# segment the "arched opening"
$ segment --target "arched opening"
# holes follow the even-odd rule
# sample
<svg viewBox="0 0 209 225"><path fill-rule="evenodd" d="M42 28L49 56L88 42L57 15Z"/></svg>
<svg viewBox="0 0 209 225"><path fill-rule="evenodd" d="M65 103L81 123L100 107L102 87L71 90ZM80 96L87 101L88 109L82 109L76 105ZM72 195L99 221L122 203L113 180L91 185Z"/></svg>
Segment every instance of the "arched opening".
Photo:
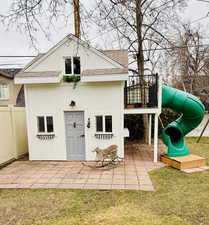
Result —
<svg viewBox="0 0 209 225"><path fill-rule="evenodd" d="M181 147L183 143L183 136L179 129L178 129L175 127L168 127L165 132L166 134L170 136L171 143L176 147Z"/></svg>

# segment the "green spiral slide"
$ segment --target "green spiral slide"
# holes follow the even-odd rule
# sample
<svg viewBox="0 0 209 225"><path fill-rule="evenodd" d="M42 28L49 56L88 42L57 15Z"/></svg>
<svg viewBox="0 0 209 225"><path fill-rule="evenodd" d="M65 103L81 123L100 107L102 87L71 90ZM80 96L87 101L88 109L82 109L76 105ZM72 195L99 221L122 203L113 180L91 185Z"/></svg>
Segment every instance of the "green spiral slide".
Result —
<svg viewBox="0 0 209 225"><path fill-rule="evenodd" d="M185 141L184 136L198 126L201 122L204 116L205 110L204 106L198 98L190 94L177 89L166 86L162 86L162 107L169 108L177 112L183 114L179 118L169 124L163 129L162 133L162 137L163 141L168 148L167 157L179 157L189 155L189 150Z"/></svg>

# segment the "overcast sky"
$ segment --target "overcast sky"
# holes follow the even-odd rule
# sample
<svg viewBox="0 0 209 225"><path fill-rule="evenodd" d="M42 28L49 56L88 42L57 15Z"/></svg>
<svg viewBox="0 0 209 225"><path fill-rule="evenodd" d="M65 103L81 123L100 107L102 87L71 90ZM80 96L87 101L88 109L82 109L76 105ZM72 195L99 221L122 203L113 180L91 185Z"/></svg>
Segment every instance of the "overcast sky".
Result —
<svg viewBox="0 0 209 225"><path fill-rule="evenodd" d="M0 25L0 55L33 55L38 53L31 46L28 38L25 34L17 32L14 27L8 31L7 31L3 25ZM56 43L61 40L64 36L70 32L73 32L73 22L72 20L68 22L67 26L65 26L64 21L59 22L55 24L55 28L50 32L52 33L50 41L46 40L43 34L38 33L37 35L38 43L38 47L40 52L45 52ZM200 21L195 22L206 15L209 11L209 3L201 2L197 0L189 0L189 5L182 16L184 20L196 21L192 24L195 25L203 21L205 25L209 24L209 17ZM0 65L2 68L1 64L12 63L24 64L28 59L5 59L0 58ZM0 14L6 13L12 0L5 0L0 2ZM95 0L82 0L82 3L88 8L91 1L91 3ZM94 42L99 41L99 38L103 37L97 37ZM90 37L95 37L92 33Z"/></svg>

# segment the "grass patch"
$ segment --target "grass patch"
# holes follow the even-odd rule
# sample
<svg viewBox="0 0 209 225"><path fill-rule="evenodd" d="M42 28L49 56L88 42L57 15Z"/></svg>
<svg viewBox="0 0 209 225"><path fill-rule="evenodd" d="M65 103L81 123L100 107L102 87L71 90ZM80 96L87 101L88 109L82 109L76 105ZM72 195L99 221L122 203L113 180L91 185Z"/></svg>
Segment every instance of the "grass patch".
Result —
<svg viewBox="0 0 209 225"><path fill-rule="evenodd" d="M209 225L209 171L187 174L169 167L159 169L151 172L150 174L156 189L156 192L132 191L109 191L87 190L0 190L0 224L19 225L127 225L205 225ZM191 149L192 153L209 158L209 139L203 138L199 144L196 144L194 138L188 138L187 142Z"/></svg>

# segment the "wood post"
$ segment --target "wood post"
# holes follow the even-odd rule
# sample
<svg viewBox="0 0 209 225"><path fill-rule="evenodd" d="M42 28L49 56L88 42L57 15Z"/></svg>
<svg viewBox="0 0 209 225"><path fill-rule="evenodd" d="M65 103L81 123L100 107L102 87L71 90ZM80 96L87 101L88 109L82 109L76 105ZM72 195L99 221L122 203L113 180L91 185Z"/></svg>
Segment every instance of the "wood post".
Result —
<svg viewBox="0 0 209 225"><path fill-rule="evenodd" d="M73 0L74 17L74 21L75 35L77 38L80 38L80 7L79 0Z"/></svg>
<svg viewBox="0 0 209 225"><path fill-rule="evenodd" d="M8 107L10 111L11 126L13 139L11 141L13 144L14 157L17 159L18 158L17 143L17 136L16 131L15 118L14 107L13 105L9 105Z"/></svg>
<svg viewBox="0 0 209 225"><path fill-rule="evenodd" d="M197 141L198 144L203 134L209 123L209 118L203 129Z"/></svg>
<svg viewBox="0 0 209 225"><path fill-rule="evenodd" d="M152 114L149 114L149 131L148 144L151 145L151 141L152 129Z"/></svg>
<svg viewBox="0 0 209 225"><path fill-rule="evenodd" d="M155 114L154 125L154 162L157 162L158 158L158 114Z"/></svg>

